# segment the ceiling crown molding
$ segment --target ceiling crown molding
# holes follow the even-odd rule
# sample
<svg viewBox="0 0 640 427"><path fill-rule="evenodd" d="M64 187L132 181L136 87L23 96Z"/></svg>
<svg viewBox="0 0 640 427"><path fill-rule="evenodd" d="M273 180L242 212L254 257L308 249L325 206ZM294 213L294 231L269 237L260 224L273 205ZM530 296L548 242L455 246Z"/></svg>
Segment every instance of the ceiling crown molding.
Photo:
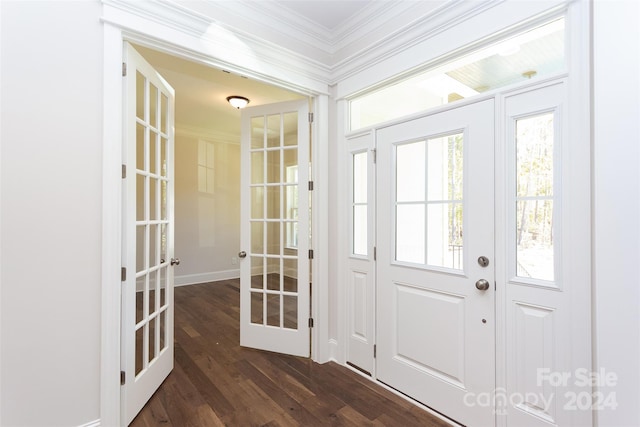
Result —
<svg viewBox="0 0 640 427"><path fill-rule="evenodd" d="M354 19L344 23L332 32L274 1L210 1L168 0L102 0L105 9L112 8L184 33L209 46L207 52L219 62L258 75L269 75L269 70L282 70L281 75L298 75L325 85L332 85L443 31L504 1L500 0L479 1L475 0L394 1L371 2ZM105 21L114 22L133 31L139 30L122 17L111 21L105 12Z"/></svg>

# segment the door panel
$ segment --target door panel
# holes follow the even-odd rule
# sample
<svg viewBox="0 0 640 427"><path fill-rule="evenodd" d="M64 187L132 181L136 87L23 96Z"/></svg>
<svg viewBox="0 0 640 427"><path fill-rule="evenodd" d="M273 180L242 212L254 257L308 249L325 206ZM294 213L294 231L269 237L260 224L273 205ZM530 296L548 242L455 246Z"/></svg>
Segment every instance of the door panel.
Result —
<svg viewBox="0 0 640 427"><path fill-rule="evenodd" d="M374 372L375 316L374 308L375 300L375 291L374 232L375 228L374 209L375 204L373 151L374 147L374 132L370 132L347 138L349 159L350 197L351 212L350 217L348 276L346 283L347 329L347 363L370 375Z"/></svg>
<svg viewBox="0 0 640 427"><path fill-rule="evenodd" d="M241 320L240 343L244 346L308 357L310 353L309 310L309 195L308 191L309 173L309 138L308 101L304 100L242 109L242 166L241 199L241 247L244 252L241 256Z"/></svg>
<svg viewBox="0 0 640 427"><path fill-rule="evenodd" d="M378 171L377 194L377 349L376 371L378 379L434 409L467 425L495 425L493 407L465 404L465 397L484 392L491 393L495 389L494 212L494 101L487 100L381 129L377 134ZM487 266L477 261L482 255L490 260ZM486 280L487 289L482 289L481 279Z"/></svg>
<svg viewBox="0 0 640 427"><path fill-rule="evenodd" d="M123 163L128 170L123 184L123 265L126 269L126 277L122 284L122 350L121 365L126 378L121 397L123 423L129 424L173 368L173 269L170 262L173 256L173 167L174 91L160 75L129 45L125 43L125 58L128 69L125 80L124 105L125 146Z"/></svg>

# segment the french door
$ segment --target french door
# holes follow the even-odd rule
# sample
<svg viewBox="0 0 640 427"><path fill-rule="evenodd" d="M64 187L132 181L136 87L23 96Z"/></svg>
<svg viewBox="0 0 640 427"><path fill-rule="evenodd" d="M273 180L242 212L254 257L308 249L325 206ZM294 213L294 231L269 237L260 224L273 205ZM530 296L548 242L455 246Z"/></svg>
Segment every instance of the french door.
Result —
<svg viewBox="0 0 640 427"><path fill-rule="evenodd" d="M377 153L377 346L376 375L379 380L465 425L495 425L493 407L465 403L465 396L494 392L495 386L494 159L494 100L486 100L380 129L377 133L376 149Z"/></svg>
<svg viewBox="0 0 640 427"><path fill-rule="evenodd" d="M173 368L173 266L180 262L174 258L173 177L174 129L174 90L130 45L125 44L126 72L124 98L124 117L123 202L123 263L122 302L122 347L121 364L124 380L121 397L123 424L129 424Z"/></svg>
<svg viewBox="0 0 640 427"><path fill-rule="evenodd" d="M241 151L241 233L240 339L241 345L249 347L307 357L310 353L309 307L310 296L309 241L309 113L308 100L301 100L242 109Z"/></svg>

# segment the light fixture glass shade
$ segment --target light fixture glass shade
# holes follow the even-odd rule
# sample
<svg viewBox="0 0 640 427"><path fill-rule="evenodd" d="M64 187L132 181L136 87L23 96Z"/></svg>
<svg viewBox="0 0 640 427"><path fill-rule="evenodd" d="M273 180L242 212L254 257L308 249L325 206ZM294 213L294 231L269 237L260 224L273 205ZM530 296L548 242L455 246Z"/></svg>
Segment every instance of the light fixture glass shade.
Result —
<svg viewBox="0 0 640 427"><path fill-rule="evenodd" d="M226 98L227 100L234 108L239 109L246 107L246 106L250 101L248 98L240 96L230 96Z"/></svg>

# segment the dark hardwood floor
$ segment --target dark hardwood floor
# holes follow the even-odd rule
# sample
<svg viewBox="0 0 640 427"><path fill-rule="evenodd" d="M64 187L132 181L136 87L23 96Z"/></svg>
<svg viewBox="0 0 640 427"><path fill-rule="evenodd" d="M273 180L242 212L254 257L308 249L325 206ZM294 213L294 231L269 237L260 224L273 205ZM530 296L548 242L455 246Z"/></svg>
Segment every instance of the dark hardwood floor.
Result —
<svg viewBox="0 0 640 427"><path fill-rule="evenodd" d="M239 347L239 285L237 280L175 288L175 366L173 371L131 424L135 427L150 426L367 426L447 426L444 422L348 369L335 363L318 364L306 359L243 348Z"/></svg>

